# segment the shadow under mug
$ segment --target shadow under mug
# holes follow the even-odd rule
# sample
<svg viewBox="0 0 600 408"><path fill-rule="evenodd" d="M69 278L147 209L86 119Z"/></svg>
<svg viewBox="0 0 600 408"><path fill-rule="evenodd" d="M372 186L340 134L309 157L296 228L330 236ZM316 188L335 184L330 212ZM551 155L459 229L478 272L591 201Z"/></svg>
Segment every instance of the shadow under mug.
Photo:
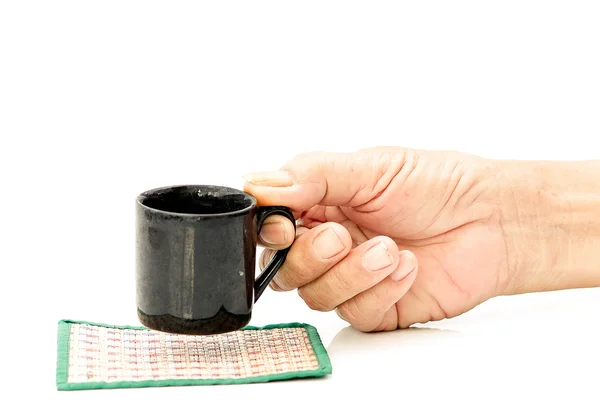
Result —
<svg viewBox="0 0 600 408"><path fill-rule="evenodd" d="M151 329L171 333L195 335L208 335L234 331L242 328L250 322L253 306L285 260L289 248L277 251L263 272L255 279L256 253L258 235L265 219L269 216L278 214L288 218L295 225L295 219L289 208L277 206L259 207L255 198L251 195L233 188L208 185L183 185L159 188L147 191L138 196L136 202L136 298L138 318L143 325Z"/></svg>

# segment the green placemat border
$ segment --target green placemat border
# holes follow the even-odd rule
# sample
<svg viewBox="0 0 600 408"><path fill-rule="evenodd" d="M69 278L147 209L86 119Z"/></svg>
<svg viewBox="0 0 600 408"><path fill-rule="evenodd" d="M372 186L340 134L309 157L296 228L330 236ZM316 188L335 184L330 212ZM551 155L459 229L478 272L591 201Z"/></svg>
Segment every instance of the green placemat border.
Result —
<svg viewBox="0 0 600 408"><path fill-rule="evenodd" d="M273 324L262 326L246 326L240 330L265 330L279 328L304 328L307 332L312 347L319 365L319 369L290 372L252 377L224 379L220 378L194 379L180 379L133 381L101 382L68 383L70 329L72 324L79 324L120 329L150 330L142 326L115 325L79 320L62 319L58 323L56 385L57 389L61 391L100 389L131 388L204 385L241 384L258 383L285 380L298 378L321 377L332 373L332 364L316 328L309 324L296 322Z"/></svg>

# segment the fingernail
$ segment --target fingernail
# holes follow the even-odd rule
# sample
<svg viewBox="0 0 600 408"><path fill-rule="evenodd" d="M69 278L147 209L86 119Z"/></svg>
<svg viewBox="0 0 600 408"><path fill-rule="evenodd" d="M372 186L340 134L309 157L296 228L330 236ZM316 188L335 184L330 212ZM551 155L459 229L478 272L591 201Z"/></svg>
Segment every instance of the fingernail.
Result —
<svg viewBox="0 0 600 408"><path fill-rule="evenodd" d="M260 260L259 263L261 269L264 269L266 266L271 260L276 251L268 248L265 248L262 252L260 256Z"/></svg>
<svg viewBox="0 0 600 408"><path fill-rule="evenodd" d="M339 308L336 308L335 311L339 318L345 321L346 321L348 320L344 317Z"/></svg>
<svg viewBox="0 0 600 408"><path fill-rule="evenodd" d="M365 268L371 271L376 271L384 268L392 264L394 261L393 257L388 250L387 246L383 243L382 241L368 250L363 259L363 264Z"/></svg>
<svg viewBox="0 0 600 408"><path fill-rule="evenodd" d="M261 229L260 236L263 242L267 244L277 245L281 245L287 243L287 232L285 227L283 223L277 222L272 223L268 223L264 224Z"/></svg>
<svg viewBox="0 0 600 408"><path fill-rule="evenodd" d="M249 183L255 185L261 186L280 187L288 187L293 185L294 181L290 174L284 171L270 171L266 172L262 172L250 173L243 176L244 180Z"/></svg>
<svg viewBox="0 0 600 408"><path fill-rule="evenodd" d="M401 253L399 260L399 264L396 269L390 276L393 281L400 281L410 273L416 268L416 261L412 255L408 253Z"/></svg>
<svg viewBox="0 0 600 408"><path fill-rule="evenodd" d="M343 251L345 247L343 243L337 234L330 228L328 228L320 233L316 236L313 242L313 249L316 255L322 259L326 260L331 258Z"/></svg>

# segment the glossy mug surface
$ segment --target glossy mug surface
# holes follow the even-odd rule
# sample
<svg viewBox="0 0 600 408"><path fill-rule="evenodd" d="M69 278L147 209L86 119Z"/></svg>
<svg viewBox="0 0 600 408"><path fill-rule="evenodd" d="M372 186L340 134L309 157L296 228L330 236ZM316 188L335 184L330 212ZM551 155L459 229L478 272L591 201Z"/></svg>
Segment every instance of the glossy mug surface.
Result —
<svg viewBox="0 0 600 408"><path fill-rule="evenodd" d="M289 249L278 251L262 273L255 280L256 250L259 230L267 216L278 214L287 217L295 225L294 215L287 207L258 207L255 197L234 188L208 185L181 185L154 189L140 194L136 201L136 298L138 318L143 325L151 329L172 333L199 335L217 334L241 329L250 322L253 306L283 263Z"/></svg>

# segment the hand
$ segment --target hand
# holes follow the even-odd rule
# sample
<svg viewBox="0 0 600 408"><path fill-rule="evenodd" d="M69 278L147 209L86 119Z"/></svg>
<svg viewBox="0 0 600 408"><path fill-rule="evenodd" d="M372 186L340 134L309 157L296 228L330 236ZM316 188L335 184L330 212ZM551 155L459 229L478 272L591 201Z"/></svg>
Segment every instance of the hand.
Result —
<svg viewBox="0 0 600 408"><path fill-rule="evenodd" d="M341 317L361 331L378 331L404 328L416 323L456 316L505 291L510 278L508 253L497 204L498 198L493 166L486 160L460 153L415 151L397 148L373 148L350 154L304 154L293 159L277 172L254 173L246 176L245 190L256 197L261 205L285 205L291 208L299 219L297 237L284 264L272 282L272 288L281 291L298 289L298 293L311 309L323 311L336 310ZM282 217L275 216L268 219L261 233L261 243L268 248L281 249L292 242L293 226ZM272 255L272 251L264 250L261 265Z"/></svg>

